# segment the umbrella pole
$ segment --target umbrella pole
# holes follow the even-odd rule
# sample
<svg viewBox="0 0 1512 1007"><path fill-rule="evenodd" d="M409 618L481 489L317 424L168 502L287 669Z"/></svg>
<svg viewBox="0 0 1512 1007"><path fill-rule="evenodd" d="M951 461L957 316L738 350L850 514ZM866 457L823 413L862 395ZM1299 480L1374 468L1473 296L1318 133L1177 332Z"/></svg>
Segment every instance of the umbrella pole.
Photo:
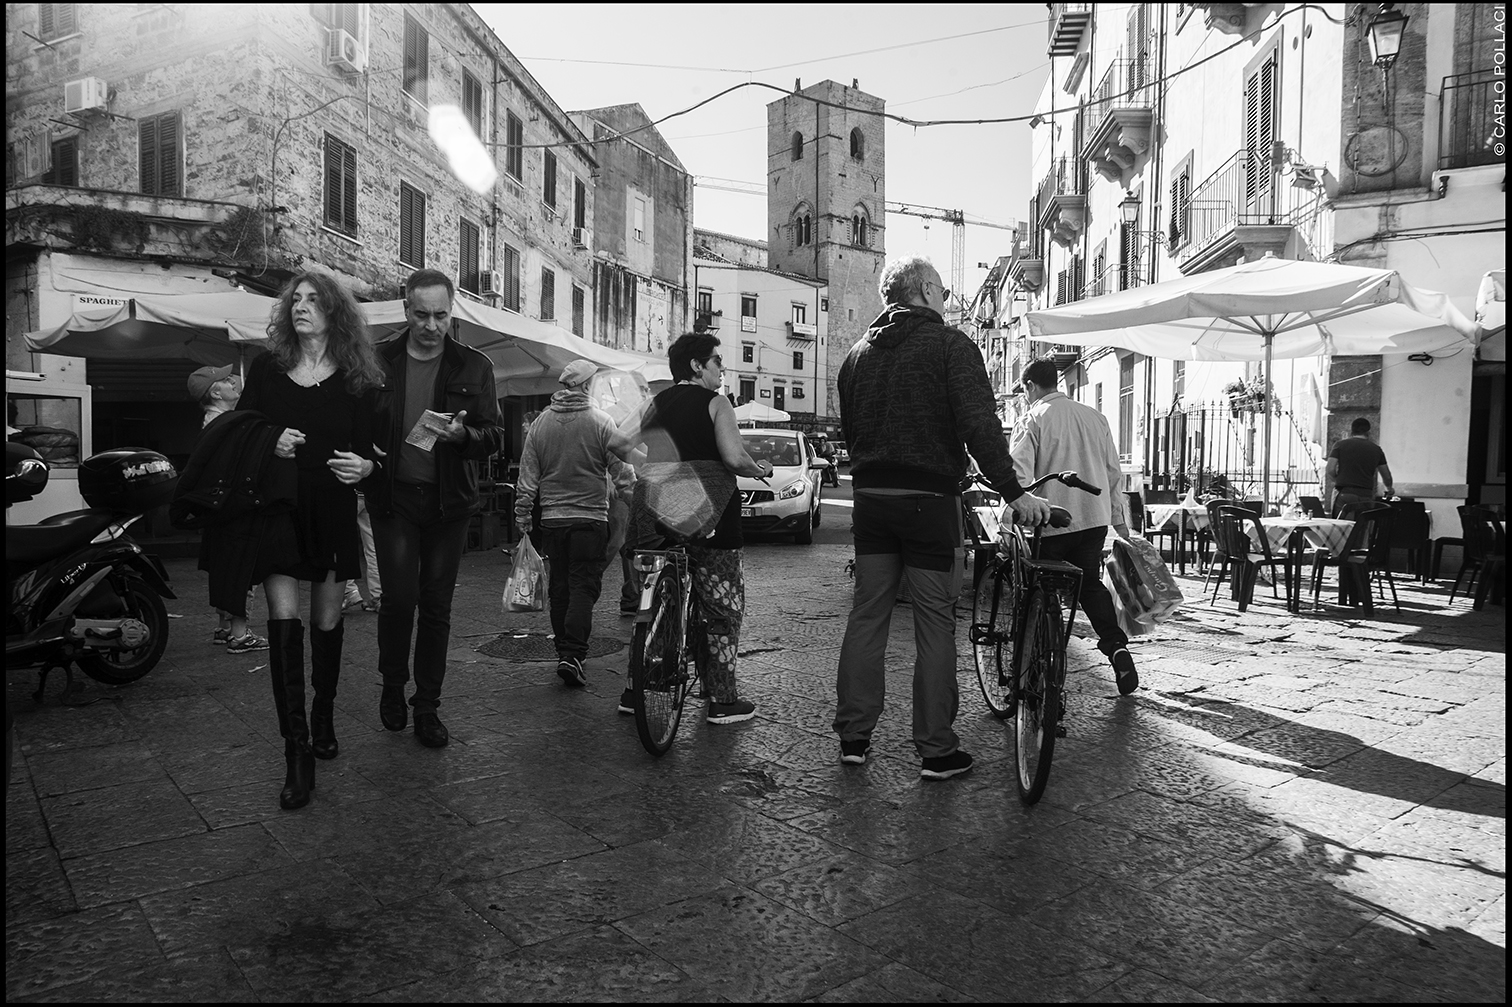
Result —
<svg viewBox="0 0 1512 1007"><path fill-rule="evenodd" d="M1272 388L1273 344L1274 333L1267 331L1264 335L1265 358L1264 363L1264 395L1263 404L1264 414L1263 433L1262 498L1265 511L1269 512L1270 495L1272 412L1271 408Z"/></svg>

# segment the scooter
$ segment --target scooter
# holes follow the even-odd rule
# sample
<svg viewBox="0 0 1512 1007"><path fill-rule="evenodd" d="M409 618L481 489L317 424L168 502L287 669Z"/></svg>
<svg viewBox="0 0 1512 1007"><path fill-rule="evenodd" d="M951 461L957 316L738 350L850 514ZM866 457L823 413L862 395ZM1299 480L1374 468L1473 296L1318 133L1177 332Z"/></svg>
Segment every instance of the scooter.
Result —
<svg viewBox="0 0 1512 1007"><path fill-rule="evenodd" d="M54 515L35 525L6 525L6 563L10 605L7 621L6 669L40 667L40 678L35 700L42 702L49 671L60 667L67 676L61 702L77 706L73 665L97 681L118 686L141 679L156 666L168 645L169 621L163 598L174 599L165 567L130 538L126 530L149 510L171 501L178 474L165 456L145 449L124 448L93 455L79 466L79 489L89 508ZM49 466L28 446L6 443L6 506L32 498L46 486Z"/></svg>

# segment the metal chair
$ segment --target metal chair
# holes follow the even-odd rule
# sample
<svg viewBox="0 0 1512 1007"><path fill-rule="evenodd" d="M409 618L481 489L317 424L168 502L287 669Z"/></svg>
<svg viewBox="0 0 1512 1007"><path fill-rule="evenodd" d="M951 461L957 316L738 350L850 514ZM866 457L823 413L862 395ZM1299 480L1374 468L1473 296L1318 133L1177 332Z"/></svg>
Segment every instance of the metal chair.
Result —
<svg viewBox="0 0 1512 1007"><path fill-rule="evenodd" d="M1406 550L1407 571L1416 576L1419 581L1427 581L1430 543L1429 536L1429 517L1422 501L1402 499L1389 503L1395 513L1389 548Z"/></svg>
<svg viewBox="0 0 1512 1007"><path fill-rule="evenodd" d="M1375 581L1384 603L1385 597L1385 589L1382 583L1383 578L1390 586L1392 599L1395 610L1399 613L1400 609L1393 575L1391 569L1391 553L1393 534L1397 513L1395 509L1387 505L1376 510L1385 512L1377 514L1376 522L1377 526L1370 544L1369 572Z"/></svg>
<svg viewBox="0 0 1512 1007"><path fill-rule="evenodd" d="M1478 577L1485 578L1491 564L1498 559L1504 568L1505 547L1504 534L1492 512L1487 508L1476 506L1462 506L1458 509L1463 530L1463 561L1452 586L1449 600L1452 604L1461 579L1470 574L1466 583L1466 595L1471 594Z"/></svg>
<svg viewBox="0 0 1512 1007"><path fill-rule="evenodd" d="M1258 516L1250 508L1221 503L1215 511L1214 539L1225 555L1225 565L1214 588L1214 601L1231 564L1233 571L1233 583L1240 612L1244 612L1253 599L1254 586L1262 566L1270 566L1273 597L1280 599L1277 588L1282 576L1277 567L1278 561L1272 552L1268 538Z"/></svg>
<svg viewBox="0 0 1512 1007"><path fill-rule="evenodd" d="M1324 575L1328 567L1337 567L1339 571L1341 603L1361 602L1367 616L1373 615L1373 602L1370 582L1372 548L1381 527L1380 521L1383 514L1389 515L1390 509L1384 506L1352 505L1354 525L1344 548L1337 557L1330 556L1321 550L1314 554L1313 584L1314 606L1318 606Z"/></svg>

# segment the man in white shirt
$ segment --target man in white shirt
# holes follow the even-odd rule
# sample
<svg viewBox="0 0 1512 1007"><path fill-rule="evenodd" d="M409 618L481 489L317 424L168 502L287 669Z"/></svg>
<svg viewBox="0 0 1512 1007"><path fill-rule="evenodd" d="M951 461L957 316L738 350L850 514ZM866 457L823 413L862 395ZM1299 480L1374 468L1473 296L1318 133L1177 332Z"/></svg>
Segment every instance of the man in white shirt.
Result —
<svg viewBox="0 0 1512 1007"><path fill-rule="evenodd" d="M1052 504L1066 508L1073 517L1067 529L1044 528L1041 557L1073 563L1082 570L1079 606L1099 637L1099 650L1111 660L1120 694L1127 695L1137 689L1139 681L1126 635L1119 625L1112 599L1102 581L1102 549L1110 523L1120 537L1129 537L1119 455L1107 419L1098 411L1071 399L1056 389L1059 372L1053 360L1042 358L1028 364L1021 383L1030 404L1028 415L1015 427L1010 448L1019 480L1025 484L1048 473L1073 470L1086 482L1102 487L1103 493L1097 496L1052 482L1044 492Z"/></svg>

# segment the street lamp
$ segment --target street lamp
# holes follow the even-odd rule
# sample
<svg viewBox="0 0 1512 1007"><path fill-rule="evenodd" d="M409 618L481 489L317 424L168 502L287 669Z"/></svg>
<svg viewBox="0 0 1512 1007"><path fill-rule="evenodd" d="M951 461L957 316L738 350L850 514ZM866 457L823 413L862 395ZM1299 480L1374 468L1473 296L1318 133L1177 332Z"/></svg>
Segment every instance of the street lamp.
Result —
<svg viewBox="0 0 1512 1007"><path fill-rule="evenodd" d="M1408 17L1389 3L1383 3L1380 10L1367 27L1367 37L1373 64L1383 70L1390 70L1398 57Z"/></svg>
<svg viewBox="0 0 1512 1007"><path fill-rule="evenodd" d="M1137 224L1141 208L1141 199L1135 194L1129 191L1119 205L1121 217L1124 224L1132 227Z"/></svg>

